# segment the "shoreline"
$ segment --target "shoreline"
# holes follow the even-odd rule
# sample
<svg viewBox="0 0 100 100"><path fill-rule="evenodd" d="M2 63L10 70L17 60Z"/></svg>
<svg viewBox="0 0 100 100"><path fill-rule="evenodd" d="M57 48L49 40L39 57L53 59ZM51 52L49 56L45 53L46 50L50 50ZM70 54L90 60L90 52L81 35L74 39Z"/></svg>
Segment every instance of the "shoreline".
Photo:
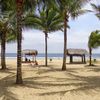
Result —
<svg viewBox="0 0 100 100"><path fill-rule="evenodd" d="M48 53L48 58L63 58L63 53ZM15 53L6 53L6 57L8 58L12 57L10 58L16 58L17 56L17 54ZM100 53L94 53L93 55L92 53L92 58L95 59L100 59ZM41 58L45 57L45 54L43 53L39 53L36 57L40 59ZM86 58L89 58L89 55L86 55Z"/></svg>
<svg viewBox="0 0 100 100"><path fill-rule="evenodd" d="M81 58L79 58L73 59L73 63L70 63L69 59L70 60L68 57L66 60L66 65L72 64L70 65L82 65L80 64L88 65L89 63L89 59L86 58L86 64L82 63L81 62ZM52 58L48 58L48 65L53 64L55 65L56 64L60 65L58 64L60 63L62 67L63 59L64 58L59 57L61 58L55 57ZM8 64L12 62L12 63L15 62L14 64L18 65L17 64L17 58L15 57L7 57L6 60L6 64ZM45 63L45 58L43 57L38 58L36 59L39 65L44 65ZM96 65L100 64L100 59L96 59L96 60L95 62L93 58L92 61L92 63ZM23 65L26 63L22 63ZM23 60L24 62L24 57ZM1 58L0 61L1 63ZM27 62L26 64L28 64ZM32 59L31 60L32 62ZM51 59L52 59L52 60L51 61Z"/></svg>
<svg viewBox="0 0 100 100"><path fill-rule="evenodd" d="M63 62L63 57L48 57L48 61L50 61L50 59L55 60L62 60ZM81 58L79 57L74 57L73 60L76 61L81 61ZM8 59L13 59L11 60L16 59L18 58L16 57L6 57L6 61ZM37 60L45 60L45 57L36 57ZM95 61L100 61L100 58L92 58L92 61L97 62ZM66 57L66 58L67 63L70 59L69 57ZM86 62L90 61L89 60L89 57L86 57ZM32 57L28 57L28 58L32 60ZM23 61L25 58L26 57L22 57ZM0 58L1 60L1 56Z"/></svg>

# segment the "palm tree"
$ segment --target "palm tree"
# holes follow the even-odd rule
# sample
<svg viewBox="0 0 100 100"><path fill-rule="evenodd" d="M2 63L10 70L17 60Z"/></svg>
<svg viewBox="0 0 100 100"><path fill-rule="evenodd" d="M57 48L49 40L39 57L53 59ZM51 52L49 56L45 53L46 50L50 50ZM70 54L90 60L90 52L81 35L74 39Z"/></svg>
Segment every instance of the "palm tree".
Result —
<svg viewBox="0 0 100 100"><path fill-rule="evenodd" d="M12 20L12 17L5 14L4 16L3 13L0 17L0 31L1 35L0 35L1 49L1 66L2 68L0 69L5 70L6 68L6 64L5 57L6 45L6 41L8 37L8 33L10 37L12 34L12 39L9 40L9 41L13 39L14 41L15 38L13 37L17 34L14 34L16 29L12 26L14 25L11 25L10 21ZM12 33L13 31L13 35Z"/></svg>
<svg viewBox="0 0 100 100"><path fill-rule="evenodd" d="M98 48L100 45L100 31L97 30L92 32L91 33L89 37L88 43L89 53L89 64L91 67L92 63L92 49Z"/></svg>
<svg viewBox="0 0 100 100"><path fill-rule="evenodd" d="M1 37L0 35L1 45L1 66L2 68L0 69L5 70L6 68L5 55L5 46L6 34L6 30L2 29L1 28L5 27L4 26L6 27L3 22L3 25L0 21L0 25L1 23L3 27L0 27L0 29Z"/></svg>
<svg viewBox="0 0 100 100"><path fill-rule="evenodd" d="M5 55L6 51L5 53L6 49L6 42L9 43L17 41L16 40L16 35L14 31L14 34L12 30L10 30L10 27L5 34L5 31L3 34L3 31L0 37L1 47L1 69L4 70L6 69L6 62ZM9 34L9 32L10 32L10 33ZM4 36L5 36L5 37L4 38Z"/></svg>
<svg viewBox="0 0 100 100"><path fill-rule="evenodd" d="M74 19L80 15L86 12L87 11L82 10L82 8L84 5L85 4L89 1L91 0L56 0L58 7L57 8L59 12L60 10L60 14L63 16L64 28L64 48L63 59L62 70L66 70L66 56L67 42L67 29L66 28L68 24L70 16L71 17Z"/></svg>
<svg viewBox="0 0 100 100"><path fill-rule="evenodd" d="M23 12L24 10L29 11L27 10L31 11L35 11L32 9L36 8L34 6L35 2L32 2L35 0L31 1L33 0L30 1L26 0L16 0L16 6L17 10L16 8L17 12L17 68L16 83L18 84L22 84L23 83L22 78L22 69L21 71L22 63L21 65L22 59L21 60L22 55L21 57L22 45L22 16L24 13Z"/></svg>
<svg viewBox="0 0 100 100"><path fill-rule="evenodd" d="M26 17L25 20L25 25L29 27L31 27L29 26L36 28L34 29L42 30L45 36L45 66L49 65L47 63L47 43L48 33L59 30L63 27L63 25L62 20L63 22L61 15L60 17L59 13L55 12L53 8L49 9L48 9L44 7L43 7L41 11L40 9L38 14L33 14L32 16L32 14Z"/></svg>
<svg viewBox="0 0 100 100"><path fill-rule="evenodd" d="M21 65L22 67L21 62L21 56L22 44L21 46L22 42L22 28L21 23L22 25L21 21L22 23L22 14L23 4L23 0L16 0L16 6L17 10L16 8L17 12L17 69L16 82L18 84L22 84L23 83L22 78L22 76Z"/></svg>
<svg viewBox="0 0 100 100"><path fill-rule="evenodd" d="M93 11L95 14L99 19L100 21L100 5L96 5L92 3L91 5L93 9Z"/></svg>

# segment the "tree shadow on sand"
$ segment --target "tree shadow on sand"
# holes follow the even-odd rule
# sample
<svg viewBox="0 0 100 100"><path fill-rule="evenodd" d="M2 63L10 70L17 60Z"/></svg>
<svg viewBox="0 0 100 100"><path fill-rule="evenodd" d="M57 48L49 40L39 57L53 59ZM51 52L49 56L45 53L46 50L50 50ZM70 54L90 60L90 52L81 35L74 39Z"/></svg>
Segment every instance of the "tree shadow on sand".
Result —
<svg viewBox="0 0 100 100"><path fill-rule="evenodd" d="M70 79L67 79L66 77L66 81L72 80L73 82L71 82L64 84L55 84L55 86L60 85L59 86L62 85L60 86L71 86L75 88L69 89L58 91L48 92L38 94L43 96L44 95L53 95L58 94L65 95L67 92L76 93L80 91L85 93L88 94L90 93L91 95L91 92L97 91L97 89L100 90L100 76L91 76L85 77L73 74L69 72L69 73L67 71L67 75L70 74L71 78L70 76ZM93 90L93 91L90 90L94 89ZM77 81L75 82L73 81Z"/></svg>
<svg viewBox="0 0 100 100"><path fill-rule="evenodd" d="M80 91L85 93L88 94L95 91L99 90L100 92L100 78L99 74L98 76L89 75L88 77L84 76L81 76L77 74L77 68L68 68L66 71L62 72L61 69L52 67L51 65L50 68L48 68L44 70L45 69L40 69L40 75L36 75L35 77L30 77L22 79L24 80L24 85L23 83L22 87L32 88L34 89L41 90L39 89L43 90L43 91L41 94L38 90L37 95L41 96L50 95L55 95L57 94L64 95L68 92L75 93L81 92ZM14 82L15 74L9 71L4 72L0 71L0 73L6 73L10 74L5 77L0 79L0 98L4 98L1 100L18 100L17 97L17 95L13 93L8 89L11 87L16 87L16 85L14 85ZM60 75L60 72L66 75L64 76L66 77L61 77L51 76L47 75L50 73L53 72L58 72ZM94 72L96 71L92 68L89 68L88 71L90 70L90 71ZM54 88L57 88L58 90L52 90L52 89ZM50 91L48 89L49 88L53 91ZM63 87L65 88L63 91ZM47 91L44 92L44 90L45 90ZM78 69L81 70L81 69L82 68ZM45 73L49 73L47 74Z"/></svg>
<svg viewBox="0 0 100 100"><path fill-rule="evenodd" d="M97 89L100 90L100 76L91 76L93 75L86 77L87 76L83 76L77 75L77 70L76 72L74 68L68 68L70 69L66 69L68 70L62 73L65 73L66 77L59 78L59 77L46 76L46 75L43 76L39 75L41 76L26 78L24 79L26 84L25 83L25 87L35 88L40 89L47 90L49 87L54 88L58 88L59 90L54 91L53 89L53 91L40 93L38 91L37 95L41 96L48 95L52 95L59 94L64 95L68 92L74 93L81 92L79 91L86 93L91 94L91 92L96 91L97 93ZM55 68L50 68L52 69L49 69L41 73L44 74L42 73L46 73L53 72L51 71ZM64 89L60 89L61 85L62 86L66 88L67 89L62 90ZM54 69L58 72L61 72L57 69ZM44 78L48 78L48 80L45 80L46 79ZM49 80L49 79L53 79L54 80ZM40 79L44 79L44 80L42 80ZM74 88L70 88L70 87L72 87ZM68 85L69 87L68 89ZM67 77L68 76L70 77ZM92 90L94 91L91 91Z"/></svg>
<svg viewBox="0 0 100 100"><path fill-rule="evenodd" d="M49 65L48 67L45 67L45 66L40 66L38 67L38 71L37 74L46 74L46 73L52 73L52 72L62 72L61 68L55 67L53 65ZM69 71L71 72L77 73L76 71L68 69L66 71L68 70ZM73 69L75 69L73 68ZM44 67L45 67L45 68ZM43 68L44 68L44 69Z"/></svg>
<svg viewBox="0 0 100 100"><path fill-rule="evenodd" d="M9 74L5 76L7 77L0 78L0 98L2 98L2 100L19 100L15 97L17 96L8 89L11 87L15 87L14 81L15 77L15 75L12 71L11 73L9 70L2 71L4 70L0 70L1 75L2 74L4 73Z"/></svg>
<svg viewBox="0 0 100 100"><path fill-rule="evenodd" d="M100 72L100 66L98 65L93 66L95 67L89 66L84 66L89 69L88 70L88 71L99 72Z"/></svg>

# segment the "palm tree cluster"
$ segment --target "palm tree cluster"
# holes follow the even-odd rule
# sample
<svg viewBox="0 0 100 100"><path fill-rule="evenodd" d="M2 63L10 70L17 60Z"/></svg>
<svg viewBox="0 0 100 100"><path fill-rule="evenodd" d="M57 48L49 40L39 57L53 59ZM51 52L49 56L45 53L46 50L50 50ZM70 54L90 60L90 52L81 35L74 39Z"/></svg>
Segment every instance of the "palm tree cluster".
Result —
<svg viewBox="0 0 100 100"><path fill-rule="evenodd" d="M45 64L47 67L47 43L48 33L60 30L64 32L64 48L63 59L62 70L66 70L66 58L67 40L67 28L69 28L68 24L70 16L73 20L74 19L80 15L81 15L87 12L88 11L83 9L83 7L91 0L1 0L0 3L1 10L0 11L1 15L6 14L4 13L8 13L12 14L10 19L8 15L7 20L9 20L4 22L4 17L2 21L0 21L0 32L2 51L1 50L2 62L2 66L6 66L4 60L5 62L5 42L8 41L17 39L17 69L16 82L17 84L21 84L23 83L22 78L22 72L21 67L22 67L21 63L22 39L22 28L25 27L29 27L40 30L44 33L45 39ZM13 34L11 34L11 35L8 33L15 33L13 37ZM15 31L15 32L13 31L14 29ZM10 21L11 18L11 22ZM3 24L2 22L3 20ZM14 24L15 22L15 26Z"/></svg>

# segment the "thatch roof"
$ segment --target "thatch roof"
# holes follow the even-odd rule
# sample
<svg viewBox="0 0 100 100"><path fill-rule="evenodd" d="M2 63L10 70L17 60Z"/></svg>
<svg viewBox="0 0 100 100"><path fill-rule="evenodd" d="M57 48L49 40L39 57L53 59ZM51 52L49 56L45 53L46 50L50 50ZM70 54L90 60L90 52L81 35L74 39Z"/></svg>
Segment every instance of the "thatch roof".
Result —
<svg viewBox="0 0 100 100"><path fill-rule="evenodd" d="M38 51L36 50L25 49L27 50L23 50L22 53L26 55L37 55L38 53Z"/></svg>
<svg viewBox="0 0 100 100"><path fill-rule="evenodd" d="M79 55L88 54L87 50L83 49L67 49L67 55Z"/></svg>

